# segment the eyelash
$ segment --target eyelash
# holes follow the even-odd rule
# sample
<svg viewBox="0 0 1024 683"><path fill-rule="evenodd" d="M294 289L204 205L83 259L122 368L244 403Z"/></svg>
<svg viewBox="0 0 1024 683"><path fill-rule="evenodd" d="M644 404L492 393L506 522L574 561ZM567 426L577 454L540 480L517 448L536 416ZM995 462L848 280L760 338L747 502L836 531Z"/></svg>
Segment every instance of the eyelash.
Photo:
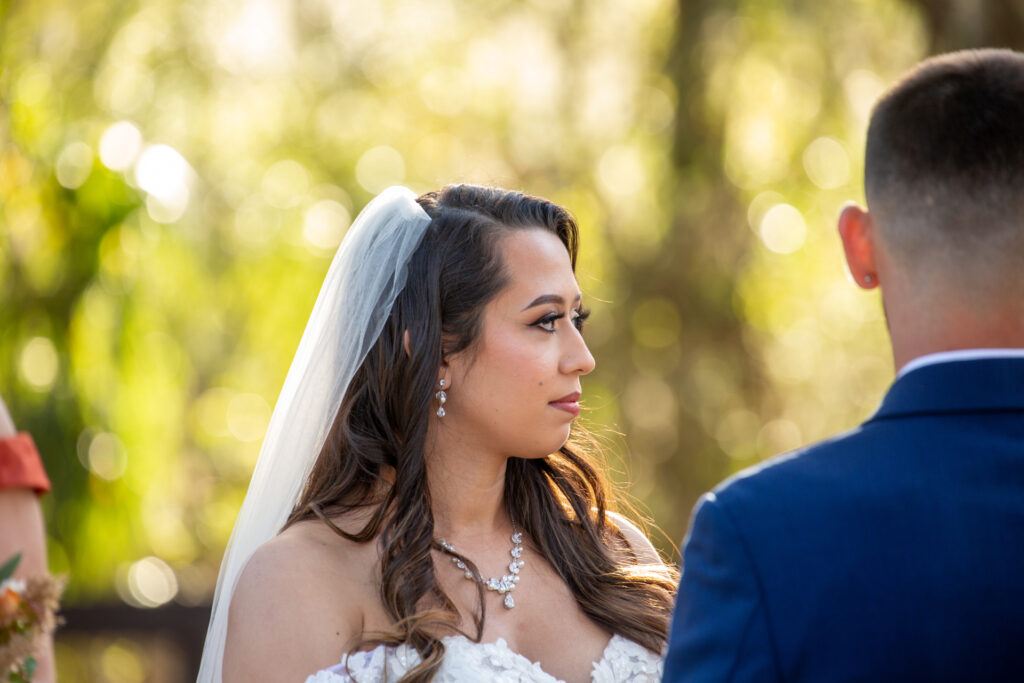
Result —
<svg viewBox="0 0 1024 683"><path fill-rule="evenodd" d="M565 318L565 313L559 314L548 314L537 321L532 325L550 334L555 333L554 329L548 329L545 325L552 325L558 320ZM586 321L592 312L588 309L578 309L574 312L576 314L572 321L577 330L582 332Z"/></svg>

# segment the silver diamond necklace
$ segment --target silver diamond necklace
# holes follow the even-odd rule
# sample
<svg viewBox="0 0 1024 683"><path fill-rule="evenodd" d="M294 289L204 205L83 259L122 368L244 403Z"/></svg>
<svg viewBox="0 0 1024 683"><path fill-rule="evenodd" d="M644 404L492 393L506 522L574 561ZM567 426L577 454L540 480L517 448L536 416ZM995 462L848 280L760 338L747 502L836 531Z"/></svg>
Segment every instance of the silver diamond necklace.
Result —
<svg viewBox="0 0 1024 683"><path fill-rule="evenodd" d="M488 590L504 595L503 604L506 609L511 609L515 606L515 602L511 594L520 580L519 571L526 564L522 557L522 532L517 530L513 521L513 532L511 539L513 545L510 551L512 559L508 566L509 573L504 574L500 579L494 577L483 580L483 586ZM453 555L457 552L452 545L443 539L437 538L438 542L443 550L452 555L452 562L463 572L466 579L476 582L477 577L460 558Z"/></svg>

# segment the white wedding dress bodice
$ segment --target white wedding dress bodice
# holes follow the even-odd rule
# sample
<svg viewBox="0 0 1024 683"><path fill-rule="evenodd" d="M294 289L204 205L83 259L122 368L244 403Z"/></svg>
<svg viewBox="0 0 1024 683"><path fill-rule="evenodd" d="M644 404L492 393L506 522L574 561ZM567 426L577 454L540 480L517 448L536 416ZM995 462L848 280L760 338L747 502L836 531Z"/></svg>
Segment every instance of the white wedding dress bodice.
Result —
<svg viewBox="0 0 1024 683"><path fill-rule="evenodd" d="M476 643L463 636L444 637L445 656L434 680L439 683L561 683L558 679L545 672L539 664L512 650L503 639L488 643ZM418 652L411 646L386 647L382 645L373 650L344 655L339 664L308 677L305 683L393 683L421 661ZM642 646L615 634L606 647L600 660L594 663L591 673L591 683L659 683L662 672L662 658Z"/></svg>

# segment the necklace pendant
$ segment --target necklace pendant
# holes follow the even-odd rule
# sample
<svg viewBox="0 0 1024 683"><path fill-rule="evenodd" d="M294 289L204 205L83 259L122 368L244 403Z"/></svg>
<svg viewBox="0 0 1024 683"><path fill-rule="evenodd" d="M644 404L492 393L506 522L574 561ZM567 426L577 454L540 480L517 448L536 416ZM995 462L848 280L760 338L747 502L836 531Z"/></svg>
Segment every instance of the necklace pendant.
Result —
<svg viewBox="0 0 1024 683"><path fill-rule="evenodd" d="M508 566L508 573L499 578L495 577L487 578L479 577L470 571L466 563L457 557L454 546L441 538L436 539L439 544L444 551L452 554L451 560L459 570L463 571L466 579L482 583L485 589L498 593L502 598L503 606L507 609L515 608L515 601L511 593L517 586L520 580L520 570L526 564L522 557L522 532L515 528L513 522L513 533L511 537L513 544L510 554L512 559Z"/></svg>

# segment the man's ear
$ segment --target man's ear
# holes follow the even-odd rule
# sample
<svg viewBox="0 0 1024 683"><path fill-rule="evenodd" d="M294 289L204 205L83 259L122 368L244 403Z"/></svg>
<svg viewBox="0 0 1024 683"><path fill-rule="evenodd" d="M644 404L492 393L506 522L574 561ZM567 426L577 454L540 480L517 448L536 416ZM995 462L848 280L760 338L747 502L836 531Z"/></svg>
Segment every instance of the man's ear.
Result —
<svg viewBox="0 0 1024 683"><path fill-rule="evenodd" d="M411 337L410 333L408 329L406 329L403 334L403 346L406 353L407 357L412 357L411 344Z"/></svg>
<svg viewBox="0 0 1024 683"><path fill-rule="evenodd" d="M875 220L866 209L851 203L843 207L838 220L838 231L843 245L845 257L849 270L856 284L867 291L880 285L876 260L877 237Z"/></svg>

